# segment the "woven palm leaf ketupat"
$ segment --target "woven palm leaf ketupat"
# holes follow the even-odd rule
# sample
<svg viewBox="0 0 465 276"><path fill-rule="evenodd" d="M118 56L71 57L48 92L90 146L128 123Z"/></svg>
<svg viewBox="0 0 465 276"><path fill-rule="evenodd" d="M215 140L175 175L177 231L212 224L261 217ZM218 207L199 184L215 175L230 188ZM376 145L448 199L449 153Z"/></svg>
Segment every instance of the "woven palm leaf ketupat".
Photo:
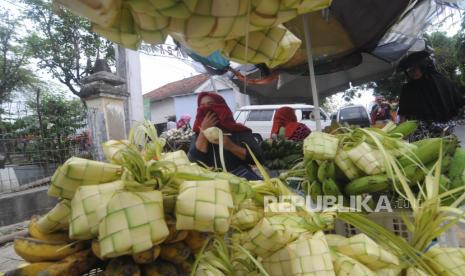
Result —
<svg viewBox="0 0 465 276"><path fill-rule="evenodd" d="M378 274L372 271L367 267L354 259L342 254L336 252L332 252L332 258L335 271L337 275L353 275L374 276Z"/></svg>
<svg viewBox="0 0 465 276"><path fill-rule="evenodd" d="M158 191L135 192L123 191L118 191L112 197L104 209L105 214L98 214L102 219L99 225L99 240L102 258L115 257L128 254L135 254L149 249L163 242L169 236L169 231L164 218L162 193Z"/></svg>
<svg viewBox="0 0 465 276"><path fill-rule="evenodd" d="M360 142L358 145L347 151L349 157L357 167L365 173L369 175L375 175L383 173L385 171L385 167L383 159L382 154L379 150L375 149L365 142Z"/></svg>
<svg viewBox="0 0 465 276"><path fill-rule="evenodd" d="M338 151L334 160L335 163L342 171L349 180L352 180L360 177L363 176L363 173L355 164L350 158L346 151L341 148Z"/></svg>
<svg viewBox="0 0 465 276"><path fill-rule="evenodd" d="M185 181L180 185L179 192L176 203L176 228L179 230L195 230L203 232L214 232L220 234L226 233L229 229L231 218L231 214L234 207L228 181L224 180L214 180L210 181Z"/></svg>
<svg viewBox="0 0 465 276"><path fill-rule="evenodd" d="M75 192L79 186L88 185L95 185L115 181L121 177L122 170L121 166L113 164L106 163L74 157L72 157L65 162L62 166L58 168L52 177L50 186L48 192L49 196L59 197L71 200L74 196Z"/></svg>
<svg viewBox="0 0 465 276"><path fill-rule="evenodd" d="M142 41L152 44L159 44L164 42L168 34L186 47L205 57L218 50L232 60L238 61L242 63L264 63L273 68L291 59L301 44L300 40L284 27L280 25L291 20L301 14L317 11L329 7L331 0L288 0L284 1L270 0L255 0L251 1L237 0L210 0L206 1L196 0L134 0L130 1L100 0L91 1L85 0L55 0L55 2L75 13L91 20L95 32L106 38L127 48L137 49Z"/></svg>
<svg viewBox="0 0 465 276"><path fill-rule="evenodd" d="M69 231L70 237L76 239L89 239L97 237L99 223L101 218L97 215L100 208L105 208L111 198L116 191L123 189L123 184L121 180L113 182L99 185L83 186L78 189L71 203L72 209Z"/></svg>
<svg viewBox="0 0 465 276"><path fill-rule="evenodd" d="M430 256L434 262L431 262L431 265L436 273L439 275L443 275L447 276L452 275L465 275L465 248L444 248L434 247L429 250L426 254L429 258Z"/></svg>
<svg viewBox="0 0 465 276"><path fill-rule="evenodd" d="M362 263L372 270L380 269L399 266L400 262L397 256L390 252L384 249L370 238L364 234L357 234L357 235L347 238L341 236L331 235L327 235L326 239L330 247L339 253L354 259Z"/></svg>
<svg viewBox="0 0 465 276"><path fill-rule="evenodd" d="M65 199L58 202L56 206L53 208L46 214L40 218L37 222L37 227L41 232L46 234L61 230L67 229L69 225L70 216L71 212L71 206L70 201Z"/></svg>
<svg viewBox="0 0 465 276"><path fill-rule="evenodd" d="M110 140L102 144L102 149L105 156L108 162L115 164L121 165L123 162L122 157L119 151L129 146L130 146L129 141L125 140Z"/></svg>
<svg viewBox="0 0 465 276"><path fill-rule="evenodd" d="M305 275L325 276L326 275L335 275L334 268L329 248L322 231L319 231L312 235L303 235L298 239L290 243L269 257L262 259L263 266L270 276Z"/></svg>
<svg viewBox="0 0 465 276"><path fill-rule="evenodd" d="M252 253L264 258L270 256L290 242L291 242L298 238L301 234L310 232L308 229L304 228L305 224L305 219L296 215L275 215L277 216L266 217L261 220L256 226L247 232L244 233L241 238L241 242L244 247Z"/></svg>
<svg viewBox="0 0 465 276"><path fill-rule="evenodd" d="M333 160L336 156L339 141L337 137L333 135L321 132L312 132L304 141L304 155L306 159L322 160Z"/></svg>
<svg viewBox="0 0 465 276"><path fill-rule="evenodd" d="M196 175L200 175L202 172L201 168L196 164L191 163L187 156L185 152L181 150L177 151L164 153L163 152L161 160L164 161L173 162L177 169L177 172L183 173L187 173Z"/></svg>

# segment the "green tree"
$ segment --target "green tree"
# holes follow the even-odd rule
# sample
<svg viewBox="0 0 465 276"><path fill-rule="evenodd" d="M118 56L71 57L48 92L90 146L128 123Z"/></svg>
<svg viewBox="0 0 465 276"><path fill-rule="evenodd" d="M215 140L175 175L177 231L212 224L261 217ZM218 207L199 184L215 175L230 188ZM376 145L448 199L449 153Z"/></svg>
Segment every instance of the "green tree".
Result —
<svg viewBox="0 0 465 276"><path fill-rule="evenodd" d="M460 71L461 69L460 79L463 85L465 85L465 16L462 21L461 28L458 34L457 33L456 43L455 48L456 46L456 56L458 64L459 62Z"/></svg>
<svg viewBox="0 0 465 276"><path fill-rule="evenodd" d="M81 84L81 79L91 73L91 69L96 59L104 58L111 63L114 61L114 49L112 43L100 37L91 31L91 25L89 21L81 17L76 16L65 10L55 11L51 1L47 0L21 0L27 5L26 16L34 26L28 36L28 41L32 48L34 57L39 61L38 64L39 68L44 69L51 73L57 80L63 84L74 94L78 96Z"/></svg>
<svg viewBox="0 0 465 276"><path fill-rule="evenodd" d="M465 69L465 30L462 30L462 32L455 36L447 36L446 33L440 32L436 32L429 34L425 34L424 38L429 45L434 49L434 58L435 56L437 70L452 81L465 83ZM355 88L351 88L345 92L345 95L349 100L355 96L355 91L362 89L372 88L375 95L379 95L384 97L389 100L392 100L399 96L401 91L402 87L407 81L404 72L393 72L393 74L383 79L367 83ZM465 23L463 25L465 29Z"/></svg>
<svg viewBox="0 0 465 276"><path fill-rule="evenodd" d="M24 41L17 32L23 27L20 23L20 19L15 19L6 12L0 12L0 16L2 19L0 22L0 104L9 100L13 92L28 88L38 81L32 71L28 68L29 62L30 64L31 53L29 48L25 46ZM2 112L0 109L0 115Z"/></svg>

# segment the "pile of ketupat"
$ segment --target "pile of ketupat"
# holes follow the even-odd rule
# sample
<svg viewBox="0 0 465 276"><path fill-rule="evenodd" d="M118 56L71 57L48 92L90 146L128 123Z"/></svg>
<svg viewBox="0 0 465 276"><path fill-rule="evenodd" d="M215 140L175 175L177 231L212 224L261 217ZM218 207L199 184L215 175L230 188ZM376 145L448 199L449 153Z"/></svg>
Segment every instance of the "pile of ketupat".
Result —
<svg viewBox="0 0 465 276"><path fill-rule="evenodd" d="M302 41L282 24L287 22L302 14L316 11L329 7L331 0L254 1L234 0L213 0L209 1L189 0L133 0L129 1L115 0L54 0L55 4L65 7L73 13L88 18L93 24L93 31L110 40L127 48L137 49L142 41L151 44L163 44L168 35L172 37L187 48L203 56L207 56L218 51L230 59L237 62L254 64L265 63L272 68L289 61L295 54L301 45Z"/></svg>
<svg viewBox="0 0 465 276"><path fill-rule="evenodd" d="M440 187L442 192L459 188L465 186L465 150L459 147L458 139L454 136L450 136L439 138L430 138L411 143L403 139L414 132L418 126L416 121L407 121L397 126L387 125L384 129L370 128L340 128L331 133L314 132L304 141L304 160L280 176L285 183L289 179L301 182L300 189L303 193L315 199L317 196L326 195L349 197L370 194L375 198L381 195L389 194L395 196L400 188L397 174L392 174L387 168L393 161L405 177L414 194L418 194L421 190L417 184L423 182L428 172L432 169L439 159L441 159L441 168ZM450 194L443 199L443 204L448 205L462 193L461 192Z"/></svg>
<svg viewBox="0 0 465 276"><path fill-rule="evenodd" d="M439 192L441 158L425 177L422 196L414 197L407 181L397 165L386 154L385 171L389 174L396 173L400 191L412 203L413 219L406 218L406 223L414 238L410 241L404 240L359 214L333 209L315 213L302 207L291 213L272 212L280 207L270 204L266 211L263 207L264 195L293 195L292 191L278 179L270 179L259 163L257 165L265 177L263 181L250 182L224 172L214 172L190 163L184 152L162 153L164 140L157 137L156 131L150 123L145 123L132 130L129 141L109 141L103 147L108 163L76 158L71 158L60 167L53 176L48 194L61 200L49 213L32 219L29 228L30 237L16 239L14 245L16 251L28 264L5 275L81 275L96 267L103 268L105 275L352 275L465 275L465 249L435 247L424 253L431 241L462 217L462 212L456 208L465 197L461 196L447 207L441 206L441 198L458 193L458 189L443 193ZM337 217L359 228L363 233L348 238L338 235L328 235L323 232L332 228ZM307 147L316 138L312 135L306 143L305 155L329 156L331 151L327 143L319 143L319 147Z"/></svg>

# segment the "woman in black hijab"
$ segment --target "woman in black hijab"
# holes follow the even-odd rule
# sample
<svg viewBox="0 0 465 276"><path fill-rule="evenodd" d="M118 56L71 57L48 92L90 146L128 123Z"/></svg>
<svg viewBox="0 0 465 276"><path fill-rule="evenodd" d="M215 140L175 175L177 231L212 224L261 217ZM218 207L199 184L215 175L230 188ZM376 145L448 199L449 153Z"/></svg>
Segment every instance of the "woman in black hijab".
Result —
<svg viewBox="0 0 465 276"><path fill-rule="evenodd" d="M401 122L407 119L412 120L418 120L430 124L434 122L441 123L445 123L451 120L458 115L460 110L465 103L464 93L463 88L458 86L450 81L436 70L434 63L429 53L425 51L421 51L412 54L400 61L399 68L405 72L409 79L408 83L403 86L400 96L399 103L399 113Z"/></svg>

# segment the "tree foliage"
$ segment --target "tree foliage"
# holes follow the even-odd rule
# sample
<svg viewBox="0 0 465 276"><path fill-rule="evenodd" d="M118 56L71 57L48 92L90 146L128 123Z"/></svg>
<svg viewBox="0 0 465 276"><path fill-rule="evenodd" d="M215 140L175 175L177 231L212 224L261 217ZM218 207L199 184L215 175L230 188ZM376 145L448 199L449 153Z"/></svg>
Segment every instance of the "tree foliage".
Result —
<svg viewBox="0 0 465 276"><path fill-rule="evenodd" d="M102 58L107 59L110 63L114 61L114 51L112 43L100 37L91 31L91 25L89 21L81 17L76 16L65 10L55 11L52 3L48 0L21 0L27 5L26 16L34 26L27 38L28 42L33 50L33 55L38 61L39 68L47 70L56 79L63 84L74 94L78 96L81 84L81 79L91 73L91 69L96 59Z"/></svg>
<svg viewBox="0 0 465 276"><path fill-rule="evenodd" d="M461 30L456 36L447 36L447 34L443 32L436 32L429 34L425 34L424 38L429 45L433 48L436 65L438 71L452 81L465 85L465 20L463 21ZM375 95L379 95L383 96L387 99L392 100L399 96L403 85L407 82L404 72L394 72L392 75L386 78L372 82L367 83L361 86L347 90L345 93L346 98L350 99L354 97L354 93L360 89L372 88Z"/></svg>
<svg viewBox="0 0 465 276"><path fill-rule="evenodd" d="M6 12L0 12L0 16L2 19L0 22L0 104L10 99L12 93L29 87L38 81L37 80L34 74L28 67L30 62L31 54L30 50L18 33L22 26L18 18L15 19Z"/></svg>

